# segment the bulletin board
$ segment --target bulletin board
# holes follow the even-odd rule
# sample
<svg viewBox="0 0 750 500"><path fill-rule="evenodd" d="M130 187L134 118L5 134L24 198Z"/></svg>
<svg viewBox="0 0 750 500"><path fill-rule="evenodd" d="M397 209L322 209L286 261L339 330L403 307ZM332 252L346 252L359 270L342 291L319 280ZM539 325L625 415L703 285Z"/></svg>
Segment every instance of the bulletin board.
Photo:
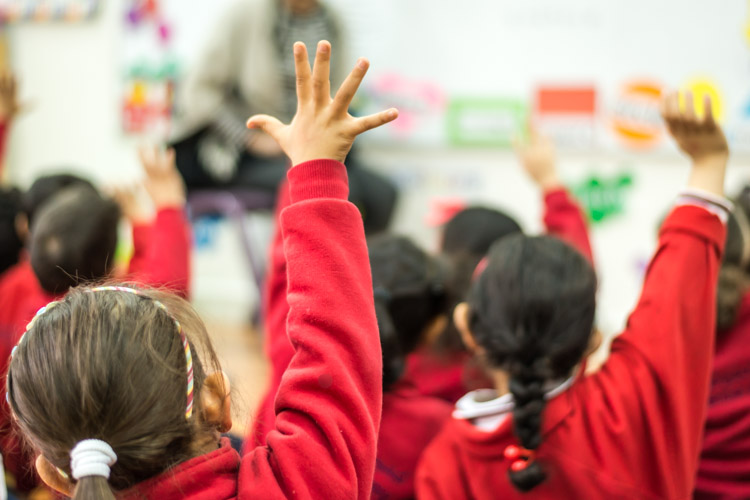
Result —
<svg viewBox="0 0 750 500"><path fill-rule="evenodd" d="M707 2L700 0L565 0L474 0L467 2L424 0L380 0L376 2L328 0L345 22L352 58L363 54L372 60L372 69L357 103L362 113L393 105L401 109L401 118L390 127L370 133L365 140L410 145L506 148L514 136L523 134L530 120L555 139L561 148L588 151L622 150L657 153L671 147L658 114L658 102L664 89L691 88L698 94L709 93L718 103L720 117L735 148L750 150L750 0ZM177 0L128 0L122 21L126 24L123 107L126 130L166 132L173 91L223 12L234 1L190 2L190 8Z"/></svg>

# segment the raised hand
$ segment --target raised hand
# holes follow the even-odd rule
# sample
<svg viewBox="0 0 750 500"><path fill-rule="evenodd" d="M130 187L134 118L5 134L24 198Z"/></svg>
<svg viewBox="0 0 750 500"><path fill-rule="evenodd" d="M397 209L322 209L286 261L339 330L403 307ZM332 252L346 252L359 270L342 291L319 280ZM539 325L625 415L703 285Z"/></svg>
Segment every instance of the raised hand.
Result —
<svg viewBox="0 0 750 500"><path fill-rule="evenodd" d="M109 188L105 190L116 202L119 206L123 216L133 225L137 225L149 223L152 215L148 203L144 204L142 199L140 186L136 184L128 184Z"/></svg>
<svg viewBox="0 0 750 500"><path fill-rule="evenodd" d="M146 175L143 183L145 188L152 200L156 209L171 208L180 208L185 205L186 197L184 183L176 167L174 150L164 151L156 147L150 148L141 148L138 153Z"/></svg>
<svg viewBox="0 0 750 500"><path fill-rule="evenodd" d="M318 45L315 61L312 71L309 65L306 46L301 41L294 44L294 54L297 82L297 111L291 123L286 125L275 118L267 115L255 115L247 121L248 128L260 128L276 140L294 165L310 160L321 159L331 159L343 162L351 148L354 140L359 134L378 127L397 118L398 114L397 109L391 109L365 117L355 118L348 113L349 106L367 71L369 64L365 58L359 59L354 68L341 86L333 99L330 94L330 70L331 48L329 41L321 41Z"/></svg>
<svg viewBox="0 0 750 500"><path fill-rule="evenodd" d="M722 130L714 119L711 99L708 95L704 96L704 116L699 117L695 110L692 93L687 91L684 95L684 110L680 109L679 92L673 92L666 97L662 104L662 115L669 131L680 149L697 162L712 158L719 158L726 161L729 153L727 141Z"/></svg>
<svg viewBox="0 0 750 500"><path fill-rule="evenodd" d="M688 186L722 196L729 151L727 141L722 130L716 122L713 114L710 96L704 96L704 116L700 117L696 114L691 93L687 92L684 97L685 109L681 111L679 94L675 92L668 95L662 103L662 115L672 136L681 150L691 157L693 165Z"/></svg>
<svg viewBox="0 0 750 500"><path fill-rule="evenodd" d="M528 142L524 143L519 141L515 142L514 147L520 162L525 170L532 179L542 190L546 191L560 187L561 185L556 166L556 155L554 143L549 138L538 133L533 127L530 131Z"/></svg>

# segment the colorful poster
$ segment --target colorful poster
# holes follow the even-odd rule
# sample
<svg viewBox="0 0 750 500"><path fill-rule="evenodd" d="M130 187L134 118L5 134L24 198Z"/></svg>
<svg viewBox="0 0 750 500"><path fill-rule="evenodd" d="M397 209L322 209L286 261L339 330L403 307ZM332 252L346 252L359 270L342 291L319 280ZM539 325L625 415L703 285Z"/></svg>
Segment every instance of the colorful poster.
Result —
<svg viewBox="0 0 750 500"><path fill-rule="evenodd" d="M597 95L595 87L588 85L571 86L561 85L539 87L536 91L534 105L534 125L544 134L552 138L560 148L592 148L596 142Z"/></svg>
<svg viewBox="0 0 750 500"><path fill-rule="evenodd" d="M489 98L468 97L452 99L449 104L446 119L446 126L447 134L450 145L462 147L468 146L483 147L509 147L515 138L520 138L525 134L528 127L528 107L524 101L513 98Z"/></svg>
<svg viewBox="0 0 750 500"><path fill-rule="evenodd" d="M95 16L100 6L100 0L4 0L0 5L0 24L9 23L34 22L77 22L89 19Z"/></svg>
<svg viewBox="0 0 750 500"><path fill-rule="evenodd" d="M610 121L613 132L622 145L629 149L642 150L654 149L663 140L665 129L660 114L660 105L663 89L659 83L646 80L637 80L625 84L620 92L616 103L611 113Z"/></svg>

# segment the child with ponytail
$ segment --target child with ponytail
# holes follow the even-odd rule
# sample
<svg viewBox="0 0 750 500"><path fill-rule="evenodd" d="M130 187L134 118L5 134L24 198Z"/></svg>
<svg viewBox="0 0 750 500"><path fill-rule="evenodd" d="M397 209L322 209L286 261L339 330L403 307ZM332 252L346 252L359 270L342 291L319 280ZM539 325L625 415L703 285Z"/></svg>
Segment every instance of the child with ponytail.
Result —
<svg viewBox="0 0 750 500"><path fill-rule="evenodd" d="M484 259L493 243L511 235L522 233L522 228L511 216L497 209L478 206L473 206L465 209L453 216L443 227L440 252L450 264L449 290L448 305L451 309L464 300L478 264ZM527 142L517 142L516 154L522 167L542 195L543 207L543 222L547 233L569 243L586 257L593 262L593 258L585 215L574 198L563 185L557 169L557 157L553 141L531 128ZM487 380L473 358L465 349L453 324L449 323L446 329L437 337L432 345L426 345L410 356L407 365L407 376L422 394L439 397L453 404L468 391L488 386Z"/></svg>
<svg viewBox="0 0 750 500"><path fill-rule="evenodd" d="M367 61L361 58L333 100L330 96L329 79L330 43L320 42L312 71L304 44L294 44L299 110L290 126L268 116L252 116L247 125L260 128L276 139L295 165L288 173L290 203L281 216L288 277L288 337L295 350L277 393L275 428L267 435L267 446L257 447L241 457L219 435L230 428L229 385L219 370L203 326L188 304L176 297L126 286L75 289L59 302L40 310L16 348L8 371L7 392L12 413L23 434L38 453L37 468L46 483L74 499L120 499L341 498L370 498L382 401L382 366L363 223L356 207L347 201L347 176L343 161L357 135L397 118L395 109L356 119L346 111L368 67Z"/></svg>
<svg viewBox="0 0 750 500"><path fill-rule="evenodd" d="M677 93L665 101L664 116L673 138L693 162L689 184L661 229L659 245L646 276L642 295L624 333L614 340L610 357L597 373L583 378L580 371L586 353L593 347L596 277L590 263L579 253L556 238L515 236L504 239L491 248L487 266L474 283L468 302L457 307L453 318L467 345L484 359L495 386L494 390L470 393L457 403L454 416L423 455L416 481L419 499L469 499L523 498L528 491L533 498L580 498L645 499L688 498L693 492L709 391L714 340L716 285L725 239L724 223L732 206L722 196L728 152L726 139L713 118L710 99L706 99L705 116L697 117L689 94L683 111Z"/></svg>

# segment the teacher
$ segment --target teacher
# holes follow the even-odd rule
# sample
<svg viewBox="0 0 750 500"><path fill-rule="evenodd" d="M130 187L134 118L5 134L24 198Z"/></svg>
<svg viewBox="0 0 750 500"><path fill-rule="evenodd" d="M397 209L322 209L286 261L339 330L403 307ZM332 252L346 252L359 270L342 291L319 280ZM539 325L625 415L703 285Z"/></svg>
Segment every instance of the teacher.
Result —
<svg viewBox="0 0 750 500"><path fill-rule="evenodd" d="M330 41L333 47L331 65L332 88L337 89L350 69L343 26L332 8L319 0L241 0L232 6L221 19L188 75L178 96L173 145L177 154L177 164L189 190L208 188L249 188L274 191L285 176L288 161L275 141L262 131L248 130L244 124L249 116L260 113L275 116L288 122L294 116L297 104L293 44L300 40L313 49L321 39ZM373 232L385 229L390 221L397 195L395 188L388 180L363 168L352 153L347 161L350 180L350 198L362 211L367 229Z"/></svg>

